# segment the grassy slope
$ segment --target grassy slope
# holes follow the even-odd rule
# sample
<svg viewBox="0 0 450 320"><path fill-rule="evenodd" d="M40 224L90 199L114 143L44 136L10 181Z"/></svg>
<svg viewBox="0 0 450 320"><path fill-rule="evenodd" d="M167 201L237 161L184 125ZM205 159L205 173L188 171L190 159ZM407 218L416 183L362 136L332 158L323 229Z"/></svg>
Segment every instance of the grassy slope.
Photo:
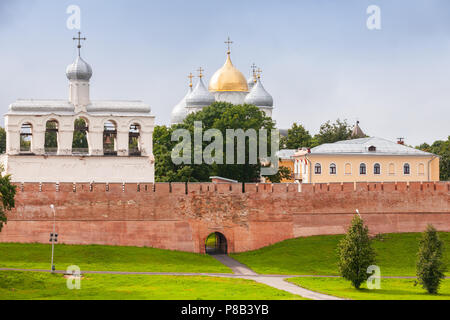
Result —
<svg viewBox="0 0 450 320"><path fill-rule="evenodd" d="M288 240L259 250L231 255L236 259L250 267L257 272L265 274L320 275L338 275L336 248L342 235L334 236L317 236L305 238L300 238ZM377 253L377 265L380 266L382 276L415 276L415 271L416 253L418 248L418 244L421 234L417 233L407 233L405 234L391 234L383 235L384 240L374 240L374 247ZM450 267L450 233L440 233L440 238L445 242L445 256L446 262Z"/></svg>
<svg viewBox="0 0 450 320"><path fill-rule="evenodd" d="M91 271L131 271L154 272L184 272L207 273L231 273L230 269L226 267L210 256L191 253L172 251L150 248L99 246L92 245L88 246L79 246L55 245L55 265L58 270L64 270L71 265L78 265L82 270ZM14 244L0 243L0 267L7 268L50 269L51 245L35 244Z"/></svg>
<svg viewBox="0 0 450 320"><path fill-rule="evenodd" d="M291 278L288 281L305 288L339 297L358 300L450 300L450 280L447 279L443 281L438 295L429 295L420 285L414 286L415 279L381 279L381 290L367 290L365 283L360 290L354 289L349 282L341 278Z"/></svg>
<svg viewBox="0 0 450 320"><path fill-rule="evenodd" d="M302 298L249 280L205 277L149 276L133 275L128 276L122 275L86 275L81 284L81 290L68 290L66 284L67 280L61 275L55 275L43 273L0 272L0 300L25 300L29 299L40 300L123 300L127 299L138 300L189 300L198 299L219 300L223 299L228 300L279 300L300 299Z"/></svg>

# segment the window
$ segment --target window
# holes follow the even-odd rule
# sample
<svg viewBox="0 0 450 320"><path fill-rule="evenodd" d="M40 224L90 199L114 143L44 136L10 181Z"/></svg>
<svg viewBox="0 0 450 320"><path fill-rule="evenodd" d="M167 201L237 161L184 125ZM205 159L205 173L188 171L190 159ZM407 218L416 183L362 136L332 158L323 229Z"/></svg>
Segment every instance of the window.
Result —
<svg viewBox="0 0 450 320"><path fill-rule="evenodd" d="M53 120L46 122L45 143L45 153L48 154L56 154L58 149L58 122L54 120Z"/></svg>
<svg viewBox="0 0 450 320"><path fill-rule="evenodd" d="M129 137L129 156L141 156L141 152L140 133L141 129L139 124L133 124L130 126Z"/></svg>
<svg viewBox="0 0 450 320"><path fill-rule="evenodd" d="M32 138L33 134L32 133L32 125L29 123L25 123L21 126L20 137L20 152L23 153L29 153L31 152Z"/></svg>
<svg viewBox="0 0 450 320"><path fill-rule="evenodd" d="M320 175L321 173L321 165L319 164L315 164L315 174Z"/></svg>
<svg viewBox="0 0 450 320"><path fill-rule="evenodd" d="M376 175L380 175L381 173L381 167L379 163L376 163L374 166L374 174Z"/></svg>
<svg viewBox="0 0 450 320"><path fill-rule="evenodd" d="M330 166L330 175L336 175L337 171L337 169L336 164L332 163Z"/></svg>
<svg viewBox="0 0 450 320"><path fill-rule="evenodd" d="M375 146L371 146L368 148L369 152L376 152L376 147Z"/></svg>
<svg viewBox="0 0 450 320"><path fill-rule="evenodd" d="M405 165L404 163L404 173L405 175L409 175L410 173L410 166L407 162Z"/></svg>
<svg viewBox="0 0 450 320"><path fill-rule="evenodd" d="M419 175L423 175L425 174L424 170L425 172L425 168L423 163L420 163L418 167L418 171Z"/></svg>
<svg viewBox="0 0 450 320"><path fill-rule="evenodd" d="M80 118L80 119L75 120L74 125L74 130L72 148L72 153L75 154L89 154L88 135L89 129L87 123L85 119Z"/></svg>
<svg viewBox="0 0 450 320"><path fill-rule="evenodd" d="M394 163L390 163L389 166L389 175L395 175L395 167Z"/></svg>
<svg viewBox="0 0 450 320"><path fill-rule="evenodd" d="M366 164L362 163L360 165L360 175L366 175L367 170L366 169Z"/></svg>
<svg viewBox="0 0 450 320"><path fill-rule="evenodd" d="M106 156L117 156L117 133L116 124L112 121L108 121L104 123L103 142L103 154Z"/></svg>
<svg viewBox="0 0 450 320"><path fill-rule="evenodd" d="M351 175L352 171L352 168L350 163L346 163L345 166L345 174L347 175Z"/></svg>

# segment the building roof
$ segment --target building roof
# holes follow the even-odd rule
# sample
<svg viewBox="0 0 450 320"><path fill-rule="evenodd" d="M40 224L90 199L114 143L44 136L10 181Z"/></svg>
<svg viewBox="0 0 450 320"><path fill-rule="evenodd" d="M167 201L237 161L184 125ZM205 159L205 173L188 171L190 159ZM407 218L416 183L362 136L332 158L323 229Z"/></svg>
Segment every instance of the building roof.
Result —
<svg viewBox="0 0 450 320"><path fill-rule="evenodd" d="M44 100L24 99L20 99L10 105L7 115L44 115L49 114L68 115L74 113L75 107L68 100ZM140 101L114 101L92 101L87 107L87 112L94 115L104 114L119 115L136 115L143 116L150 115L151 111L150 106Z"/></svg>
<svg viewBox="0 0 450 320"><path fill-rule="evenodd" d="M362 130L359 125L359 123L361 122L357 121L352 132L351 136L353 139L360 138L365 138L366 136L364 132Z"/></svg>
<svg viewBox="0 0 450 320"><path fill-rule="evenodd" d="M422 156L431 156L433 154L419 150L384 139L376 137L369 137L367 138L363 138L351 140L346 140L328 144L324 144L311 149L311 154L349 154L372 155L399 155ZM373 151L368 150L373 148Z"/></svg>
<svg viewBox="0 0 450 320"><path fill-rule="evenodd" d="M288 160L292 159L292 158L298 150L294 149L281 149L283 150L279 150L276 154L277 157L282 160Z"/></svg>

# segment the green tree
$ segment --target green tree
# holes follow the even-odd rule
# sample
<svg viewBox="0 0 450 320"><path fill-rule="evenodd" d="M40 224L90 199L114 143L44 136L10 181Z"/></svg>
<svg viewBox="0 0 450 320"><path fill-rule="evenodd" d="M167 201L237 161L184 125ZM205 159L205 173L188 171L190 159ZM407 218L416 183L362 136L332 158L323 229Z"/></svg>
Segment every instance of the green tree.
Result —
<svg viewBox="0 0 450 320"><path fill-rule="evenodd" d="M171 153L173 149L179 142L172 142L171 137L174 130L179 129L187 129L193 138L194 134L194 122L202 122L203 133L209 129L216 129L220 131L223 137L225 143L227 129L241 129L245 131L249 129L253 129L258 133L259 129L267 129L269 133L275 126L271 118L266 117L265 113L261 111L257 107L250 105L234 105L222 102L216 102L200 111L189 115L182 124L176 125L169 128L165 127L155 128L154 137L154 150L156 166L156 181L209 181L211 176L219 176L244 182L256 182L260 177L260 163L256 164L249 164L249 138L245 142L245 164L226 164L226 149L224 145L223 150L223 159L224 164L196 164L174 165L171 158ZM208 145L212 142L202 142L203 151ZM235 139L235 161L237 156L237 144ZM192 138L191 145L191 150L194 149L194 139ZM267 150L270 152L270 140L269 138ZM191 154L191 163L193 163L193 154Z"/></svg>
<svg viewBox="0 0 450 320"><path fill-rule="evenodd" d="M418 258L416 271L418 283L431 294L437 294L441 281L446 277L444 273L446 270L443 260L443 243L439 238L437 231L432 225L429 225L423 235L419 245Z"/></svg>
<svg viewBox="0 0 450 320"><path fill-rule="evenodd" d="M425 143L415 148L423 151L432 153L440 156L440 181L446 181L450 180L450 135L446 141L439 140L434 142L431 146L429 144Z"/></svg>
<svg viewBox="0 0 450 320"><path fill-rule="evenodd" d="M57 142L57 137L58 133L55 131L53 130L57 129L57 124L58 123L49 121L46 125L45 142L45 149L55 149L58 147Z"/></svg>
<svg viewBox="0 0 450 320"><path fill-rule="evenodd" d="M367 226L365 226L363 221L357 214L353 219L350 227L345 237L340 242L338 248L339 260L338 264L341 275L346 279L350 281L355 288L359 289L361 284L368 279L369 275L367 272L368 267L375 264L375 260L376 254L371 244L371 240L369 237L369 231Z"/></svg>
<svg viewBox="0 0 450 320"><path fill-rule="evenodd" d="M75 120L74 126L75 130L73 135L73 139L72 148L77 149L87 149L88 147L86 128L87 126L85 120L80 118L80 119Z"/></svg>
<svg viewBox="0 0 450 320"><path fill-rule="evenodd" d="M288 167L280 166L279 170L278 170L277 174L269 176L265 176L270 182L274 183L278 183L283 182L281 181L285 179L287 180L292 178L292 173L290 169Z"/></svg>
<svg viewBox="0 0 450 320"><path fill-rule="evenodd" d="M351 139L352 128L347 122L347 120L343 120L337 119L335 123L331 123L331 121L327 121L327 122L321 125L319 133L315 135L312 141L312 147L323 144L328 143L333 143L339 141Z"/></svg>
<svg viewBox="0 0 450 320"><path fill-rule="evenodd" d="M5 153L6 149L6 132L4 128L2 127L0 127L0 154Z"/></svg>
<svg viewBox="0 0 450 320"><path fill-rule="evenodd" d="M3 169L4 168L0 168L0 193L2 201L0 207L0 233L5 223L7 223L7 212L11 210L11 209L15 207L15 202L14 198L16 193L16 186L11 184L10 175L2 175Z"/></svg>
<svg viewBox="0 0 450 320"><path fill-rule="evenodd" d="M296 123L294 123L292 127L288 131L288 136L281 138L280 144L283 148L290 149L299 149L303 147L310 147L311 145L312 136L310 134L303 126Z"/></svg>

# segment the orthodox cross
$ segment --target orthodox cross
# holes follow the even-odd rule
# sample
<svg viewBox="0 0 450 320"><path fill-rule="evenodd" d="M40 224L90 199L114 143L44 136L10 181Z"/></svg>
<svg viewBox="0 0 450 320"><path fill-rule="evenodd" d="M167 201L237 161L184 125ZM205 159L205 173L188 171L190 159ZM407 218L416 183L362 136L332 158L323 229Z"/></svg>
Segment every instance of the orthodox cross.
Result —
<svg viewBox="0 0 450 320"><path fill-rule="evenodd" d="M231 44L233 44L233 40L232 42L229 36L227 41L225 41L225 45L226 43L228 47L228 54L232 53L231 52Z"/></svg>
<svg viewBox="0 0 450 320"><path fill-rule="evenodd" d="M78 47L77 45L79 55L80 57L81 46L82 48L81 44L81 40L85 41L88 39L84 38L81 38L81 32L78 32L78 37L76 38L74 36L73 40L75 41L76 40L78 41Z"/></svg>
<svg viewBox="0 0 450 320"><path fill-rule="evenodd" d="M197 71L199 72L199 77L200 79L203 78L203 74L204 68L203 70L201 66Z"/></svg>
<svg viewBox="0 0 450 320"><path fill-rule="evenodd" d="M261 75L262 71L259 67L257 71L256 71L258 79L262 78L261 77Z"/></svg>
<svg viewBox="0 0 450 320"><path fill-rule="evenodd" d="M255 63L253 63L253 65L251 67L254 80L256 82L257 77L256 74L257 67Z"/></svg>
<svg viewBox="0 0 450 320"><path fill-rule="evenodd" d="M192 73L190 73L188 77L190 80L190 87L192 87L193 83L192 85L192 80L194 77Z"/></svg>

